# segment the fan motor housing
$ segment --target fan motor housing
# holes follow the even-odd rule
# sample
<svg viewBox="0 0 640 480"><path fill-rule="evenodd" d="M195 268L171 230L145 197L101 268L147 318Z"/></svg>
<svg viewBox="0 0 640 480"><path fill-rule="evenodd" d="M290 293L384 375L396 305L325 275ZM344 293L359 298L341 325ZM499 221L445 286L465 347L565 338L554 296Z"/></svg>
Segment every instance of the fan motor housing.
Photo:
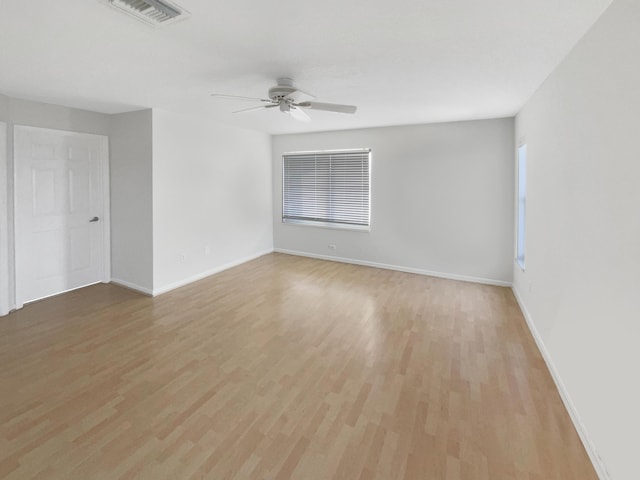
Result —
<svg viewBox="0 0 640 480"><path fill-rule="evenodd" d="M269 97L273 100L279 100L292 93L296 91L297 89L291 86L279 85L269 88Z"/></svg>
<svg viewBox="0 0 640 480"><path fill-rule="evenodd" d="M298 90L293 86L293 79L286 77L282 77L277 79L277 85L269 89L269 98L275 101L279 101L288 95Z"/></svg>

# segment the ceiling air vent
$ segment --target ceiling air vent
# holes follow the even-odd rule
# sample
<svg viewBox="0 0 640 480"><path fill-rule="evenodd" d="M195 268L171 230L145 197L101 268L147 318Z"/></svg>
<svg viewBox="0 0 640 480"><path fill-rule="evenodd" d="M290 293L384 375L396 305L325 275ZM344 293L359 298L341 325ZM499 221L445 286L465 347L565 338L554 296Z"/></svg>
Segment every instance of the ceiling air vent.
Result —
<svg viewBox="0 0 640 480"><path fill-rule="evenodd" d="M101 0L112 6L136 18L154 26L165 25L184 19L190 16L189 12L173 3L166 0Z"/></svg>

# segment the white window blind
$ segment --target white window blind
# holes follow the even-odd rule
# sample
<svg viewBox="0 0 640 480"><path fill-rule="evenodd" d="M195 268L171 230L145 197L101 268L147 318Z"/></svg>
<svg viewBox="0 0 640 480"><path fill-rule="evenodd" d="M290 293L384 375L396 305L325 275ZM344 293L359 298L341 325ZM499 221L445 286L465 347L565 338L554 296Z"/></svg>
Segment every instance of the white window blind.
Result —
<svg viewBox="0 0 640 480"><path fill-rule="evenodd" d="M287 153L283 155L283 211L282 220L286 223L303 223L359 229L368 229L370 224L370 150L361 150Z"/></svg>

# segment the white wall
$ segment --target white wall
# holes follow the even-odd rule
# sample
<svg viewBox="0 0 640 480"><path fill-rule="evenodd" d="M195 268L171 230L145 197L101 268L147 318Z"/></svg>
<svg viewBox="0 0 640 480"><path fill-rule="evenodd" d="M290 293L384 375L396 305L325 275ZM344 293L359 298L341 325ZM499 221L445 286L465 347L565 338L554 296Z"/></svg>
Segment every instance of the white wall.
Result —
<svg viewBox="0 0 640 480"><path fill-rule="evenodd" d="M153 245L152 146L152 114L151 109L114 115L110 119L111 245L112 275L113 281L139 290L151 294L153 289Z"/></svg>
<svg viewBox="0 0 640 480"><path fill-rule="evenodd" d="M514 287L546 351L552 366L579 419L579 425L593 444L613 480L634 480L640 478L638 459L640 423L640 279L640 157L638 146L640 98L640 3L636 0L616 0L526 105L517 117L515 138L528 144L528 174L526 272L514 266Z"/></svg>
<svg viewBox="0 0 640 480"><path fill-rule="evenodd" d="M273 161L274 247L279 250L300 252L314 256L331 256L365 263L382 264L407 270L494 283L511 284L512 269L514 173L513 119L490 120L278 136L273 138ZM282 223L282 153L295 151L345 149L350 148L372 148L371 190L371 232L350 231ZM337 246L335 252L328 248L329 243Z"/></svg>
<svg viewBox="0 0 640 480"><path fill-rule="evenodd" d="M159 293L268 252L273 249L271 191L271 161L270 138L267 134L217 124L202 118L182 115L153 109L153 214L154 258L154 292Z"/></svg>

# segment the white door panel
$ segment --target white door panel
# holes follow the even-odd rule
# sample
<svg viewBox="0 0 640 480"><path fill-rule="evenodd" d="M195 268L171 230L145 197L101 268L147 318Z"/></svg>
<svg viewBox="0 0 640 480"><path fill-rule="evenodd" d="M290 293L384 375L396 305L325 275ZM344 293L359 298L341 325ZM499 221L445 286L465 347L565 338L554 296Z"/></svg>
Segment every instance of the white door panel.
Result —
<svg viewBox="0 0 640 480"><path fill-rule="evenodd" d="M16 297L19 304L105 280L107 276L105 266L108 258L106 200L106 137L70 132L15 126L16 227ZM91 221L96 216L98 221Z"/></svg>

